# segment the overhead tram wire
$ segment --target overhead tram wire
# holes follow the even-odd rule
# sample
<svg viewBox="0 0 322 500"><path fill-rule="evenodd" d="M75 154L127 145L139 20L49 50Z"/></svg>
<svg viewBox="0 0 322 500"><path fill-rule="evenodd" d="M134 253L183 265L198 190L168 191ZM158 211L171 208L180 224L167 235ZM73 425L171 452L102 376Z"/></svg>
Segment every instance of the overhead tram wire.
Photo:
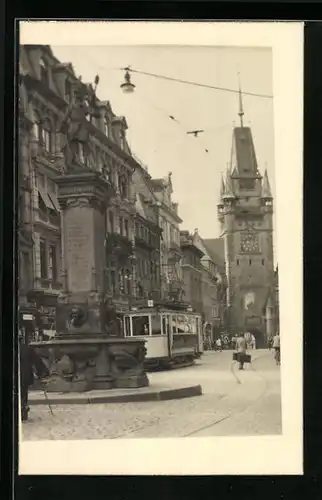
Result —
<svg viewBox="0 0 322 500"><path fill-rule="evenodd" d="M180 127L186 136L188 135L189 129L179 120L172 114L169 113L165 108L161 108L161 107L154 103L148 98L145 96L140 96L141 98L157 110L161 112L162 114ZM204 152L209 153L210 151L208 147L201 138L199 134L198 136L199 144L201 141ZM205 132L208 130L206 129L203 131ZM218 127L221 128L223 127Z"/></svg>
<svg viewBox="0 0 322 500"><path fill-rule="evenodd" d="M223 87L214 86L197 82L190 81L158 74L146 72L132 68L133 67L129 66L124 68L118 68L121 70L139 74L156 78L175 82L195 86L220 91L228 92L238 94L240 90L234 89ZM243 91L243 95L247 95L249 96L269 99L273 99L273 95L263 94L256 93Z"/></svg>

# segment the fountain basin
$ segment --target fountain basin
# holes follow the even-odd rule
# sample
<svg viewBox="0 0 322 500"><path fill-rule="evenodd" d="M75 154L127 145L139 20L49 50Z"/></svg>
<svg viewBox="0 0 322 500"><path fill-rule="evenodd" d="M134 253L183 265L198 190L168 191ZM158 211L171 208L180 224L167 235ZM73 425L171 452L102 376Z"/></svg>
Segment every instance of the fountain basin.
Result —
<svg viewBox="0 0 322 500"><path fill-rule="evenodd" d="M49 376L46 382L46 388L48 392L83 392L87 391L120 388L132 388L145 387L150 384L144 368L144 361L146 352L145 340L141 339L118 337L108 337L91 335L80 337L67 335L44 342L32 342L32 346L47 366L49 371Z"/></svg>

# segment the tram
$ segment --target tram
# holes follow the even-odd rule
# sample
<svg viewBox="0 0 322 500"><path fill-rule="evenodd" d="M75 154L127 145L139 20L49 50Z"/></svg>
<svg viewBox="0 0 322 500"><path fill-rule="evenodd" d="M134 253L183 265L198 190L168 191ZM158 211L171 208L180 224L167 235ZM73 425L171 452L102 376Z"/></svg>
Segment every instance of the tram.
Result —
<svg viewBox="0 0 322 500"><path fill-rule="evenodd" d="M133 308L120 317L123 332L125 337L132 337L141 338L146 340L146 368L156 368L163 369L191 365L194 361L200 357L203 351L202 319L200 314L194 312L188 307L181 307L169 304L165 304L160 306Z"/></svg>

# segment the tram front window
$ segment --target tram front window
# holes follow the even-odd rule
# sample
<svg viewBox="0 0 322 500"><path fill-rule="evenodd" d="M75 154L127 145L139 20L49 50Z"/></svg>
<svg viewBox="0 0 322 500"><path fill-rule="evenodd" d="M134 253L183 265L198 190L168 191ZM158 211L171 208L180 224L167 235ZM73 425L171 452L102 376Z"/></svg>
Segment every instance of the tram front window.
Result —
<svg viewBox="0 0 322 500"><path fill-rule="evenodd" d="M130 318L129 316L125 316L124 319L124 335L127 336L131 336L131 329L130 322Z"/></svg>
<svg viewBox="0 0 322 500"><path fill-rule="evenodd" d="M187 321L185 316L181 315L178 315L177 318L177 332L180 333L187 333L188 329Z"/></svg>
<svg viewBox="0 0 322 500"><path fill-rule="evenodd" d="M161 325L160 316L155 315L154 317L152 314L151 319L151 325L152 335L161 335Z"/></svg>
<svg viewBox="0 0 322 500"><path fill-rule="evenodd" d="M142 336L149 335L149 317L147 316L133 316L132 318L132 322L133 336Z"/></svg>

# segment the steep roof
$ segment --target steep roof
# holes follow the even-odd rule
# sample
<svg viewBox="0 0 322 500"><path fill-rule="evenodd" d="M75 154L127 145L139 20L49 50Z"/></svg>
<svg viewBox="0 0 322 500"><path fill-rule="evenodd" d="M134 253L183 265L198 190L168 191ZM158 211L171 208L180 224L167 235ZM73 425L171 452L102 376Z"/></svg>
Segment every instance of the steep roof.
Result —
<svg viewBox="0 0 322 500"><path fill-rule="evenodd" d="M221 175L221 182L220 193L220 197L222 198L225 192L225 185L223 177L223 175Z"/></svg>
<svg viewBox="0 0 322 500"><path fill-rule="evenodd" d="M203 242L210 256L214 261L220 268L224 268L225 264L225 259L224 240L221 238L217 238L215 239L203 239Z"/></svg>
<svg viewBox="0 0 322 500"><path fill-rule="evenodd" d="M144 198L142 194L140 193L136 193L136 200L135 205L136 211L141 217L146 218L147 218L146 210L145 207Z"/></svg>
<svg viewBox="0 0 322 500"><path fill-rule="evenodd" d="M231 164L232 169L237 169L238 177L253 177L257 175L258 168L254 145L251 130L249 127L235 127L233 133L233 142Z"/></svg>
<svg viewBox="0 0 322 500"><path fill-rule="evenodd" d="M222 196L223 199L231 198L235 198L232 185L231 176L228 170L227 169L226 175L225 190Z"/></svg>

